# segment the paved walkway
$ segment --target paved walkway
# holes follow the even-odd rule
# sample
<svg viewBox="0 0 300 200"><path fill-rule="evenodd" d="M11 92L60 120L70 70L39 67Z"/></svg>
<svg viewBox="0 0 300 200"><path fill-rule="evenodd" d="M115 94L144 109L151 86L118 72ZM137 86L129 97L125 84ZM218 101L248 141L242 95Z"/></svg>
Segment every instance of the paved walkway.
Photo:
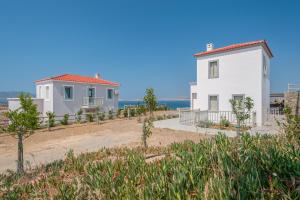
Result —
<svg viewBox="0 0 300 200"><path fill-rule="evenodd" d="M229 137L235 137L236 135L236 131L232 131L216 129L206 128L202 128L194 126L180 124L179 122L179 118L173 118L175 119L171 119L156 121L154 123L154 127L159 128L165 128L174 130L178 130L191 132L195 132L200 134L211 135L216 135L219 133L223 133ZM275 123L270 125L259 127L255 127L250 130L250 134L252 135L259 134L275 134L279 133L279 129Z"/></svg>
<svg viewBox="0 0 300 200"><path fill-rule="evenodd" d="M231 131L214 129L206 128L202 128L194 126L184 125L179 123L179 118L173 118L175 119L171 119L156 121L154 123L154 127L157 128L165 128L169 129L185 131L194 132L207 135L216 135L221 132L222 133L223 133L229 137L234 137L236 136L236 132L235 131Z"/></svg>

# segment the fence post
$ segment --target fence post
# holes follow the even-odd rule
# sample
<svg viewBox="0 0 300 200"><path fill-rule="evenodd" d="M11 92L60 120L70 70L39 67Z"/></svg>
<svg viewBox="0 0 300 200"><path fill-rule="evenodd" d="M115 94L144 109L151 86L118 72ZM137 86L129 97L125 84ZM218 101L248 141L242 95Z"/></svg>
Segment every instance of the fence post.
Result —
<svg viewBox="0 0 300 200"><path fill-rule="evenodd" d="M256 112L252 112L252 126L256 126Z"/></svg>

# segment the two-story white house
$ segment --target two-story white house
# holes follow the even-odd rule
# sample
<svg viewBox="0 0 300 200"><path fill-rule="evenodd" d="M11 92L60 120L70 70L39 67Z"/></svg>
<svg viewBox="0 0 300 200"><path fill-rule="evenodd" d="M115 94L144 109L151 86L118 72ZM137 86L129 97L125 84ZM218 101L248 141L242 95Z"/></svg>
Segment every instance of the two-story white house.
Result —
<svg viewBox="0 0 300 200"><path fill-rule="evenodd" d="M33 98L34 103L37 104L38 110L44 117L48 111L53 112L58 116L62 116L65 114L74 114L81 109L88 111L100 107L103 111L107 112L110 110L115 111L118 109L119 89L119 84L114 82L108 81L101 78L97 73L95 77L91 77L69 74L64 74L35 81L36 89L36 98ZM18 98L8 98L9 109L13 110L19 107L20 103Z"/></svg>
<svg viewBox="0 0 300 200"><path fill-rule="evenodd" d="M257 41L249 42L239 44L235 44L215 49L212 43L208 44L206 51L194 54L194 55L197 60L197 83L191 83L191 91L190 95L191 101L191 109L195 110L196 109L214 111L231 111L232 109L229 100L232 99L243 98L247 96L251 97L254 101L254 110L256 113L256 125L261 126L266 120L270 105L270 81L269 77L270 73L270 60L273 56L273 55L265 40L261 40Z"/></svg>

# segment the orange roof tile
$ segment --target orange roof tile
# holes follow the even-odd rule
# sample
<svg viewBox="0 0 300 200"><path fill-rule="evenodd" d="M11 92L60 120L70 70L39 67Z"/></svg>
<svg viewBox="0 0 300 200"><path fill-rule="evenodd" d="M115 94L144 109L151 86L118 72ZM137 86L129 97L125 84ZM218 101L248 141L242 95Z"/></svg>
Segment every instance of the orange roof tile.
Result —
<svg viewBox="0 0 300 200"><path fill-rule="evenodd" d="M197 57L214 54L221 53L234 50L250 47L257 46L257 45L261 45L270 57L273 57L273 55L269 47L268 46L267 42L264 40L259 40L257 41L247 42L245 43L235 44L219 48L214 49L209 51L202 52L194 54L195 57Z"/></svg>
<svg viewBox="0 0 300 200"><path fill-rule="evenodd" d="M99 79L92 77L83 76L79 75L68 74L65 74L61 75L55 76L47 78L46 78L39 80L35 81L36 83L51 80L59 81L74 82L82 83L99 84L104 85L119 86L119 83L117 83L101 79Z"/></svg>

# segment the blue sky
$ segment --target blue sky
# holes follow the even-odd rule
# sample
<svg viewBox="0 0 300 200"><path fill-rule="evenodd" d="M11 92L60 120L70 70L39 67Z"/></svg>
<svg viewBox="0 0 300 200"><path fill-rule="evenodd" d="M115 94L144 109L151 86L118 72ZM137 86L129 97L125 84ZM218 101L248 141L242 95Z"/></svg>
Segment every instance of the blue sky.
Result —
<svg viewBox="0 0 300 200"><path fill-rule="evenodd" d="M213 42L216 48L230 44L266 38L275 56L271 63L271 91L284 91L287 87L287 83L300 83L300 65L298 60L300 56L300 22L300 1L189 1L147 0L75 1L43 1L39 0L29 1L0 0L0 91L25 91L34 92L34 80L49 76L66 73L71 73L93 76L97 71L106 79L121 82L121 99L133 99L142 97L146 87L153 87L160 98L188 96L189 92L188 82L196 80L196 64L192 54L204 50L207 42Z"/></svg>

